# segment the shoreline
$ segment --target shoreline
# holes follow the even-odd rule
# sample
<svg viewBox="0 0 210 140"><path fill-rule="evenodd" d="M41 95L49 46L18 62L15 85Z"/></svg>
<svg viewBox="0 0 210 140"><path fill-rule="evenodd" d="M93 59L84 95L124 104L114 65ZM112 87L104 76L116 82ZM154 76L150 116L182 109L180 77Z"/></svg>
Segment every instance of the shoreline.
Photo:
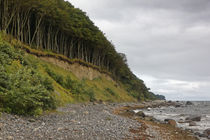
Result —
<svg viewBox="0 0 210 140"><path fill-rule="evenodd" d="M62 139L66 140L77 139L120 139L137 139L135 140L144 139L150 139L173 140L177 139L182 140L197 140L191 133L172 126L167 124L162 124L152 118L147 118L148 120L143 119L140 117L134 114L133 110L148 107L168 106L174 104L173 101L169 103L165 101L152 101L154 102L130 103L105 103L107 102L96 103L70 104L63 107L58 108L55 112L47 113L36 118L32 117L25 117L13 115L2 113L0 120L0 140L5 140L3 139L12 140L25 140L29 139L32 140L39 139L43 140L48 139Z"/></svg>
<svg viewBox="0 0 210 140"><path fill-rule="evenodd" d="M161 121L154 118L154 116L146 116L142 111L138 111L141 113L135 112L133 111L136 110L140 110L148 108L154 108L166 106L166 107L175 106L177 105L177 102L167 101L156 101L152 102L143 102L143 105L141 105L141 103L138 105L130 106L126 106L116 109L114 113L126 117L136 120L143 125L142 126L142 127L137 130L130 130L134 133L136 133L140 135L135 139L149 139L160 140L158 139L165 140L169 140L167 139L174 140L178 140L176 139L183 140L198 140L198 139L191 131L185 130L182 129L176 126L175 122L161 122Z"/></svg>

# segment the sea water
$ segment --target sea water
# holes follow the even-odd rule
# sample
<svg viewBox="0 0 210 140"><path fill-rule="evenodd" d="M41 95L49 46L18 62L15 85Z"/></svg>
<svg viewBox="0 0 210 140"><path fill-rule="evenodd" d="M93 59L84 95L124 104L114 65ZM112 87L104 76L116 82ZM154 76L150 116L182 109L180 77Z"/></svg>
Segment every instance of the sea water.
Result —
<svg viewBox="0 0 210 140"><path fill-rule="evenodd" d="M178 107L171 106L167 107L161 107L157 108L145 109L142 110L146 115L151 116L161 121L163 121L166 119L172 119L176 121L177 122L177 126L184 129L189 129L194 131L192 132L196 132L203 133L203 131L209 128L210 128L210 101L199 101L193 102L192 101L193 105L186 105L186 102L182 102L177 102L182 106ZM195 122L196 124L196 126L189 126L189 123L179 123L180 119L181 120L185 121L186 118L192 116L201 116L201 121L197 122ZM140 110L136 110L136 112L138 111Z"/></svg>

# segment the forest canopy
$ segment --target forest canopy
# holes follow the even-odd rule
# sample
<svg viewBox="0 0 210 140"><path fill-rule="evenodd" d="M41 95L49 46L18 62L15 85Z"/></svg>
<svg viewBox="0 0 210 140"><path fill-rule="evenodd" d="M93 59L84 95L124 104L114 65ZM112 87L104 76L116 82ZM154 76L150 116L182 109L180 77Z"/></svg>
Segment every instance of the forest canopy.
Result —
<svg viewBox="0 0 210 140"><path fill-rule="evenodd" d="M139 79L132 73L127 64L127 60L125 55L121 53L116 52L114 45L106 38L103 32L99 30L89 18L86 13L79 9L74 7L72 4L63 0L0 0L0 30L6 33L11 35L18 40L36 49L42 50L46 50L51 51L55 53L61 54L71 59L79 59L97 66L112 73L112 77L116 80L124 84L128 91L134 96L140 100L148 98L156 98L155 95L151 97L150 93L142 80Z"/></svg>

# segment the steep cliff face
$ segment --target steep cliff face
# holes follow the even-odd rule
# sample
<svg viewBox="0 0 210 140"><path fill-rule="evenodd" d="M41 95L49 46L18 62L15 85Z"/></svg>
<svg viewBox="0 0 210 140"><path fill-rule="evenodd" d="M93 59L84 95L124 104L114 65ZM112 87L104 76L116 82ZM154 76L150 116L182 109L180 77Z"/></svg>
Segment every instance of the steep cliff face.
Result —
<svg viewBox="0 0 210 140"><path fill-rule="evenodd" d="M4 35L3 40L0 32L0 112L3 111L23 115L40 115L43 111L56 108L58 106L63 105L67 103L90 102L100 101L115 102L132 102L137 101L134 97L130 96L123 86L118 84L108 75L91 66L90 67L80 64L75 61L75 63L69 63L65 61L55 57L46 56L38 57L25 51L25 49L21 49L18 45L15 40L9 40L14 43L10 44L7 40L8 35Z"/></svg>
<svg viewBox="0 0 210 140"><path fill-rule="evenodd" d="M81 65L82 64L76 63L71 64L63 60L61 60L51 57L39 57L40 59L46 61L44 62L49 62L62 68L73 73L77 78L81 80L84 79L92 80L102 77L109 81L115 82L114 81L109 75L108 75L100 72L90 67Z"/></svg>

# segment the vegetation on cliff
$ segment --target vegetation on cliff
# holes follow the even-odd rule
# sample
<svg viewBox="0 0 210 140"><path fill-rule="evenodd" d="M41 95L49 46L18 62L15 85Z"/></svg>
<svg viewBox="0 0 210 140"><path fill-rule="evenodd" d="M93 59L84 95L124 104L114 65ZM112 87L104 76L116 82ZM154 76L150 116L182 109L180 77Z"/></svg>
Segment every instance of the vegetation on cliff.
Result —
<svg viewBox="0 0 210 140"><path fill-rule="evenodd" d="M52 98L51 93L63 92L66 91L70 94L72 98L76 97L79 100L92 100L104 98L109 101L113 96L117 100L133 100L134 97L139 100L154 99L158 99L160 96L155 95L148 90L143 81L139 79L132 73L127 64L127 60L124 54L116 52L114 45L109 41L108 41L103 32L99 30L84 12L76 8L68 2L61 0L0 0L0 30L5 34L10 35L18 40L16 43L12 43L15 47L19 47L18 41L25 44L25 45L20 46L29 53L39 56L40 55L51 56L73 63L77 62L81 64L95 69L101 72L111 75L113 79L117 81L123 85L122 95L118 94L120 90L115 87L111 88L102 86L99 88L92 86L92 81L81 81L75 80L70 77L66 79L51 69L52 65L44 64L48 66L40 65L39 69L36 68L39 63L34 64L34 58L24 60L25 56L21 56L23 53L18 52L18 50L11 49L11 45L1 44L1 50L0 59L2 65L0 79L2 83L0 87L1 101L0 106L9 106L10 100L17 100L17 104L12 104L16 107L23 108L29 106L20 98L16 97L19 93L29 101L32 99L38 99L34 103L38 106L32 107L35 112L49 108L53 108L56 101ZM14 112L12 105L7 109L10 112ZM98 98L97 95L98 91L106 93L106 95L99 94ZM24 115L24 110L31 110L27 108L19 113ZM15 90L18 91L16 95L11 92ZM6 95L13 97L15 98L7 99ZM11 81L18 81L17 85ZM8 79L7 82L11 82L7 84L4 78ZM48 107L45 103L47 103L50 102ZM34 49L39 50L37 53ZM19 80L21 79L26 79L23 81ZM29 46L31 47L24 47L21 46ZM7 68L13 70L7 70ZM4 87L3 85L8 85Z"/></svg>

